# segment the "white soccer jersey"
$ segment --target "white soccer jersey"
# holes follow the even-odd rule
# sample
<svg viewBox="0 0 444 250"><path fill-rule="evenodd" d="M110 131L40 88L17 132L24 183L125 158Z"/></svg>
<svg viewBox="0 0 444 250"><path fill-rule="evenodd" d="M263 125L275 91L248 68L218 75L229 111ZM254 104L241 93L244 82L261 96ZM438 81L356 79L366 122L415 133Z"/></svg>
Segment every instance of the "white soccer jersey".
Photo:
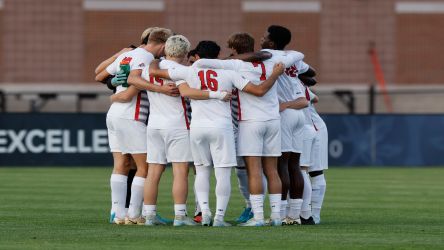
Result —
<svg viewBox="0 0 444 250"><path fill-rule="evenodd" d="M174 97L163 94L162 93L147 91L150 104L150 118L148 122L148 128L157 129L189 129L190 122L187 116L187 105L183 97ZM174 81L156 77L149 76L149 67L145 67L142 73L142 77L152 84L162 86L166 84L175 83ZM170 60L162 60L159 65L160 69L167 69L180 64Z"/></svg>
<svg viewBox="0 0 444 250"><path fill-rule="evenodd" d="M300 58L302 59L298 60L290 66L286 68L285 73L278 77L277 84L277 91L279 102L280 103L291 101L293 101L301 97L304 97L303 89L301 89L298 78L298 74L306 72L309 68L309 66L301 60L304 58ZM271 52L272 56L273 57L266 61L277 63L284 61L283 56L289 52L284 51L264 49L263 51Z"/></svg>
<svg viewBox="0 0 444 250"><path fill-rule="evenodd" d="M242 121L264 121L280 119L279 110L279 104L277 96L277 84L275 84L264 96L260 97L255 96L242 91L238 92L237 107L237 120ZM231 70L239 72L242 76L248 80L253 84L258 85L271 76L275 62L270 61L258 62L245 62L241 60L229 60L207 59L200 59L193 64L198 67L221 69ZM280 57L282 63L288 66L303 58L303 54L297 52L292 53L286 53Z"/></svg>
<svg viewBox="0 0 444 250"><path fill-rule="evenodd" d="M234 71L219 69L206 69L198 68L194 66L188 67L180 65L176 65L176 67L169 68L168 72L171 79L177 81L178 85L182 84L181 80L186 81L191 88L193 88L208 91L223 91L232 92L233 88L242 89L250 82ZM230 104L231 103L216 99L210 99L206 100L191 100L192 118L191 127L205 127L228 128L232 128L231 109Z"/></svg>
<svg viewBox="0 0 444 250"><path fill-rule="evenodd" d="M326 127L326 125L325 123L316 110L315 106L314 105L311 101L315 98L316 95L308 88L307 89L310 99L310 103L308 109L310 110L311 116L312 121L316 129L319 130L322 128Z"/></svg>
<svg viewBox="0 0 444 250"><path fill-rule="evenodd" d="M125 119L137 120L145 123L147 119L148 115L148 107L149 105L147 95L145 91L140 91L130 102L124 103L114 102L111 106L108 112L108 115ZM120 66L121 62L125 61L129 62L130 68L132 70L137 70L142 69L151 62L155 58L152 54L144 49L140 48L133 49L134 50L124 53L118 57L115 61L106 68L106 70L109 74L114 75L120 70ZM119 85L116 89L116 93L122 92L128 88Z"/></svg>

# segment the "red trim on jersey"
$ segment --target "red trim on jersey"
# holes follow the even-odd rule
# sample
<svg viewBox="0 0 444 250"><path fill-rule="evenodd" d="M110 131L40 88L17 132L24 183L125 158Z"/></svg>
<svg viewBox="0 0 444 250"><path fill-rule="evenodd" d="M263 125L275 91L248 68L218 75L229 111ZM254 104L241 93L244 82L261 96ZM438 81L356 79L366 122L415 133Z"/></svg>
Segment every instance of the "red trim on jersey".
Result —
<svg viewBox="0 0 444 250"><path fill-rule="evenodd" d="M236 93L237 93L238 105L238 121L242 121L241 105L239 90L237 90Z"/></svg>
<svg viewBox="0 0 444 250"><path fill-rule="evenodd" d="M310 96L308 90L307 86L306 88L305 86L305 96L308 101L310 101Z"/></svg>
<svg viewBox="0 0 444 250"><path fill-rule="evenodd" d="M190 128L189 122L187 114L187 109L185 99L182 97L181 97L183 109L184 109L184 116L186 124L187 129L189 130Z"/></svg>
<svg viewBox="0 0 444 250"><path fill-rule="evenodd" d="M315 131L319 131L318 130L313 120L312 121L313 125L315 129Z"/></svg>
<svg viewBox="0 0 444 250"><path fill-rule="evenodd" d="M137 97L136 106L135 114L134 118L137 122L139 119L140 106L141 98L141 92L139 92Z"/></svg>

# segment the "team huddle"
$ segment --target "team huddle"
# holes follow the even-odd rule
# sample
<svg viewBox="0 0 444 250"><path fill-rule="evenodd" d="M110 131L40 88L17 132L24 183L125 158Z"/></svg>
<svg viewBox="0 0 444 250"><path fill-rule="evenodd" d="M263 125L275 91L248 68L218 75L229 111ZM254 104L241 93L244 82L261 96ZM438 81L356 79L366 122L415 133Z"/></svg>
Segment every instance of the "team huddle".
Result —
<svg viewBox="0 0 444 250"><path fill-rule="evenodd" d="M193 51L187 38L164 28L148 28L142 33L140 47L125 48L100 64L96 70L96 80L107 84L115 93L110 97L112 102L106 120L110 149L113 155L114 167L110 180L112 205L109 223L155 226L169 223L156 212L159 183L167 164L172 164L173 179L172 192L175 214L173 226L232 226L224 219L231 193L231 171L234 166L238 178L240 191L245 200L245 209L237 220L239 226L275 226L300 224L311 225L320 223L320 215L326 187L323 170L328 168L328 135L326 126L314 107L319 98L309 89L316 83L314 70L303 61L304 55L298 51L285 50L291 39L291 32L285 27L273 25L266 30L261 40L262 50L254 52L254 39L249 33L235 33L230 36L227 43L232 53L229 58L219 59L220 47L214 41L200 41ZM195 173L194 191L196 199L194 219L188 216L186 210L188 191L188 174L191 165ZM216 209L214 215L209 205L210 179L213 167L216 180ZM268 194L271 211L269 220L264 218L264 199Z"/></svg>

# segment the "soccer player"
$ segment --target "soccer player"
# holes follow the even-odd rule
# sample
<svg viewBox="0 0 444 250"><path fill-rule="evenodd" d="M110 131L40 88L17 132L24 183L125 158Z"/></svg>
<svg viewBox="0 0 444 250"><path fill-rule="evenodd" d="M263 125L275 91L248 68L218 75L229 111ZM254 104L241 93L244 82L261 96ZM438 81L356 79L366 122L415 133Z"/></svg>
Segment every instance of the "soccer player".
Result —
<svg viewBox="0 0 444 250"><path fill-rule="evenodd" d="M113 102L107 114L107 123L110 147L114 157L115 167L111 179L111 185L113 210L116 214L115 219L115 224L141 224L144 222L140 215L143 196L143 188L148 168L146 161L146 123L148 111L148 101L145 92L141 92L133 86L127 88L119 86L116 93L110 98ZM171 31L163 29L157 29L151 32L146 45L122 54L110 65L106 68L105 73L102 72L98 74L104 79L109 75L116 75L120 70L120 63L128 63L130 67L130 76L140 74L141 70L156 56L162 56L165 41L170 36ZM132 184L131 193L131 199L127 217L124 209L127 185L127 170L124 169L123 158L124 154L130 154L136 163L137 171ZM160 88L152 88L158 91L168 92L170 89ZM118 81L122 80L117 78Z"/></svg>
<svg viewBox="0 0 444 250"><path fill-rule="evenodd" d="M213 226L230 226L230 224L224 221L224 217L231 191L230 177L231 173L231 167L237 166L236 157L234 135L232 126L230 105L217 100L197 100L192 98L191 104L193 110L190 134L191 138L191 149L197 173L195 184L198 200L202 210L202 225L211 225L211 215L209 204L209 188L210 166L214 165L216 180L216 204L217 208ZM259 84L254 84L233 71L217 69L205 69L196 67L194 63L192 67L185 67L169 68L168 75L174 80L184 79L185 83L179 85L179 92L191 88L209 91L209 95L213 95L218 91L232 92L233 87L257 96L264 96L272 87L277 78L283 71L283 64L278 64L273 68L271 76ZM214 59L218 57L221 48L213 41L201 41L196 49L198 59L205 58Z"/></svg>
<svg viewBox="0 0 444 250"><path fill-rule="evenodd" d="M309 106L297 78L298 74L308 72L314 72L310 67L301 60L291 66L286 68L285 73L278 78L277 90L280 107L282 143L282 155L279 160L279 173L282 183L282 193L281 216L283 223L289 225L299 223L300 212L302 205L302 198L304 187L304 180L299 165L299 158L302 151L302 132L305 119L302 109ZM281 55L286 52L283 51L291 40L291 32L285 27L274 25L269 26L261 40L261 45L262 49L273 54L273 57L269 60L278 60ZM287 194L289 190L289 210L287 213Z"/></svg>
<svg viewBox="0 0 444 250"><path fill-rule="evenodd" d="M316 134L314 140L314 149L311 154L312 164L308 170L309 172L312 187L311 206L312 216L316 224L320 224L320 214L325 194L326 184L325 176L323 171L328 168L328 132L326 124L316 111L314 104L318 102L319 100L318 96L311 91L309 87L314 85L316 82L315 78L301 76L299 77L306 87L306 94L308 94L310 99L310 104L308 108L311 113L311 118L316 130Z"/></svg>
<svg viewBox="0 0 444 250"><path fill-rule="evenodd" d="M241 225L246 226L260 226L264 224L262 172L264 172L268 182L271 211L271 224L281 226L280 212L281 192L281 185L277 169L277 159L281 154L279 102L277 97L276 86L275 84L264 96L256 96L243 91L238 91L237 110L239 124L238 155L244 157L246 163L248 174L248 183L249 187L246 191L250 193L249 201L253 210L254 218ZM246 62L239 60L221 60L201 59L196 62L196 67L214 68L218 68L236 71L251 82L257 84L271 76L274 63L269 61L259 62ZM228 41L228 46L232 51L232 55L237 55L254 52L254 38L247 33L236 33L231 35ZM286 68L303 58L303 54L296 52L291 52L280 57Z"/></svg>
<svg viewBox="0 0 444 250"><path fill-rule="evenodd" d="M109 75L106 69L109 65L113 63L121 54L131 51L137 47L132 45L130 47L124 48L109 58L103 61L96 67L95 72L96 76L96 80L105 84L106 84L109 89L116 93L116 87L112 85L111 81L114 75ZM129 208L131 193L131 185L137 171L137 168L133 160L129 154L121 156L123 157L123 165L122 169L128 169L127 180L127 187L125 207L127 213ZM144 30L141 36L141 47L146 45L150 32L157 27L151 27ZM110 223L114 223L115 211L111 211L110 216ZM125 91L122 91L121 94L125 94ZM108 76L104 78L104 75L108 75ZM99 75L102 71L102 75Z"/></svg>

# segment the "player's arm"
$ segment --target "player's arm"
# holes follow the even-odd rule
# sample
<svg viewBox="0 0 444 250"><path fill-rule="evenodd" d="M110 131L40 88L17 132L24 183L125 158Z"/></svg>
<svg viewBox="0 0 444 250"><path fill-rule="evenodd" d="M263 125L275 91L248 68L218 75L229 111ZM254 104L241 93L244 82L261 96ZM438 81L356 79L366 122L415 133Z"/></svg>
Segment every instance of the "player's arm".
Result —
<svg viewBox="0 0 444 250"><path fill-rule="evenodd" d="M300 97L296 99L297 100L286 102L280 103L280 112L284 111L286 109L302 109L308 107L309 104L306 98L304 97Z"/></svg>
<svg viewBox="0 0 444 250"><path fill-rule="evenodd" d="M178 88L182 97L185 97L196 100L200 100L217 99L225 101L229 101L231 98L231 93L227 92L215 91L203 91L198 89L192 88L185 82L181 82L180 84L179 82Z"/></svg>
<svg viewBox="0 0 444 250"><path fill-rule="evenodd" d="M111 102L118 102L123 103L130 102L134 96L136 96L139 92L139 91L136 87L132 86L131 86L125 90L115 94L111 95L110 98Z"/></svg>
<svg viewBox="0 0 444 250"><path fill-rule="evenodd" d="M142 69L135 69L137 70L132 70L129 75L127 80L128 84L129 84L140 90L146 90L160 93L171 96L178 96L179 94L177 87L172 84L169 84L161 86L153 84L151 84L147 81L141 77Z"/></svg>
<svg viewBox="0 0 444 250"><path fill-rule="evenodd" d="M231 56L225 59L237 59L248 62L257 62L266 60L271 58L272 56L273 55L269 52L265 51L260 51L256 52L253 52L240 54Z"/></svg>
<svg viewBox="0 0 444 250"><path fill-rule="evenodd" d="M285 66L287 68L291 66L297 62L303 60L304 56L305 55L301 53L296 51L287 51L286 50L285 55L280 56L279 59Z"/></svg>
<svg viewBox="0 0 444 250"><path fill-rule="evenodd" d="M117 57L126 52L133 50L133 47L128 47L130 48L124 48L109 58L103 61L96 67L95 72L96 75L104 70L117 59Z"/></svg>
<svg viewBox="0 0 444 250"><path fill-rule="evenodd" d="M171 79L169 75L168 70L164 69L160 69L159 65L160 61L161 60L155 59L150 63L149 70L149 75L154 77L158 77L166 79Z"/></svg>
<svg viewBox="0 0 444 250"><path fill-rule="evenodd" d="M196 61L195 61L193 65L194 66L198 68L204 68L221 69L237 71L241 66L239 62L243 63L242 61L238 60L230 60L208 59L200 59Z"/></svg>
<svg viewBox="0 0 444 250"><path fill-rule="evenodd" d="M95 76L95 81L99 82L103 82L104 81L110 76L112 75L105 69L101 71Z"/></svg>
<svg viewBox="0 0 444 250"><path fill-rule="evenodd" d="M284 71L284 65L281 63L277 64L274 64L273 71L270 77L258 85L256 85L250 82L241 90L245 92L260 97L265 95L272 87L278 78Z"/></svg>

